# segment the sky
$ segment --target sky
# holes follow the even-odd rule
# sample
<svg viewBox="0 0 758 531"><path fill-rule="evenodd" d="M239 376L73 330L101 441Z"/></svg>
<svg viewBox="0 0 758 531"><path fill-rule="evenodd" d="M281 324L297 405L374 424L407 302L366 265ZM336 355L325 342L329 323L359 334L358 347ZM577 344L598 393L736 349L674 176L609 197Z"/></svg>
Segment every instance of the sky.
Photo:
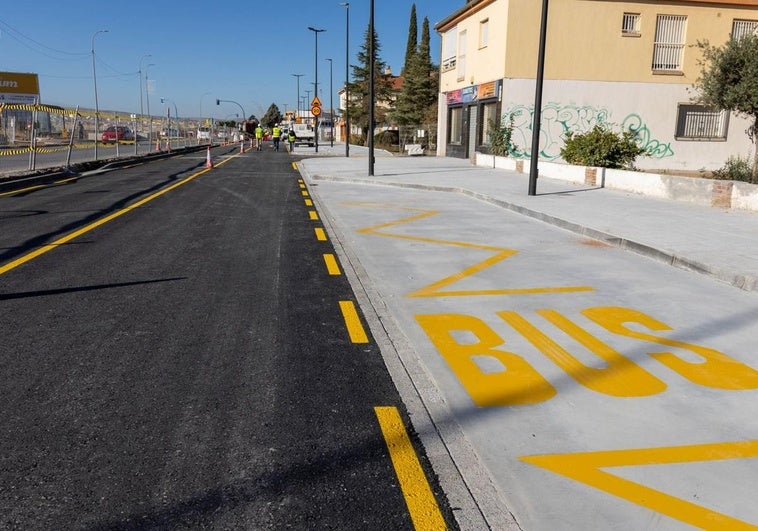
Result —
<svg viewBox="0 0 758 531"><path fill-rule="evenodd" d="M143 112L148 112L144 77L148 78L150 112L154 115L166 114L164 105L171 105L171 115L236 119L235 114L262 116L273 102L282 112L296 108L298 88L296 74L304 74L299 79L300 95L313 97L316 63L316 34L307 27L327 30L318 34L318 74L319 96L325 109L330 105L330 64L325 58L332 58L332 81L334 108L338 107L337 91L345 81L346 8L339 5L340 0L299 0L215 2L207 0L106 2L41 0L29 3L6 0L0 12L0 71L38 73L42 103L72 108L78 106L94 108L95 97L91 48L94 34L95 72L99 109L139 114L141 92ZM419 40L424 16L430 20L432 62L439 63L440 39L433 26L465 4L465 0L374 0L374 22L380 45L379 56L398 75L404 62L412 3L416 5ZM349 10L349 63L355 64L369 24L369 0L351 0ZM217 106L216 99L227 100Z"/></svg>

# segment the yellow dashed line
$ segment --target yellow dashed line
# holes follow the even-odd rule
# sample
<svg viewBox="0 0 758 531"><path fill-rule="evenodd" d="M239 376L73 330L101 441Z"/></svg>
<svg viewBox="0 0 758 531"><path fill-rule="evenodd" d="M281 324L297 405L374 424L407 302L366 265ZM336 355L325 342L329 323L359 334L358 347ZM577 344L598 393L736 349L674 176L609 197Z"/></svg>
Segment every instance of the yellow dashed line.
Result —
<svg viewBox="0 0 758 531"><path fill-rule="evenodd" d="M441 530L446 529L446 524L438 506L404 426L398 411L395 407L375 407L375 412L390 454L391 459L413 523L416 530Z"/></svg>
<svg viewBox="0 0 758 531"><path fill-rule="evenodd" d="M340 308L342 312L350 338L353 343L360 344L369 343L368 339L355 307L353 301L339 301Z"/></svg>
<svg viewBox="0 0 758 531"><path fill-rule="evenodd" d="M313 203L311 199L305 199L305 205L311 207L313 206Z"/></svg>
<svg viewBox="0 0 758 531"><path fill-rule="evenodd" d="M307 213L309 214L309 219L312 220L318 220L319 218L317 213L315 210L311 210Z"/></svg>
<svg viewBox="0 0 758 531"><path fill-rule="evenodd" d="M334 255L332 254L324 254L323 256L327 269L328 273L333 276L340 275L341 273L339 266Z"/></svg>
<svg viewBox="0 0 758 531"><path fill-rule="evenodd" d="M327 237L325 232L323 228L315 228L314 230L318 241L326 241Z"/></svg>
<svg viewBox="0 0 758 531"><path fill-rule="evenodd" d="M305 197L309 197L309 193L305 190L304 190L302 191L301 192L302 196Z"/></svg>

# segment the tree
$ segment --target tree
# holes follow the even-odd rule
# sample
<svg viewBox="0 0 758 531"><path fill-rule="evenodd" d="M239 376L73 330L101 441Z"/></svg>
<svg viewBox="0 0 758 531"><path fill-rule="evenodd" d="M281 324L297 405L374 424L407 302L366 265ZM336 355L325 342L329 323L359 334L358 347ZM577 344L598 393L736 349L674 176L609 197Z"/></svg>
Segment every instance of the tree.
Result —
<svg viewBox="0 0 758 531"><path fill-rule="evenodd" d="M261 125L267 128L271 128L276 124L282 122L282 115L276 104L272 103L264 115L261 120Z"/></svg>
<svg viewBox="0 0 758 531"><path fill-rule="evenodd" d="M406 48L404 67L401 76L409 68L410 62L415 54L417 53L417 43L418 35L416 11L416 6L414 2L411 7L408 36Z"/></svg>
<svg viewBox="0 0 758 531"><path fill-rule="evenodd" d="M431 60L429 40L429 20L425 17L423 22L422 37L421 42L416 49L410 56L406 55L406 64L403 77L403 84L393 116L399 125L416 125L436 120L437 100L437 78L436 69Z"/></svg>
<svg viewBox="0 0 758 531"><path fill-rule="evenodd" d="M358 59L358 65L352 65L353 82L349 84L350 100L348 104L350 117L353 124L360 126L363 132L364 140L368 140L369 126L368 122L369 112L369 99L370 47L373 37L374 63L374 93L375 99L374 126L386 120L387 108L391 106L393 100L391 79L383 74L386 65L379 57L380 46L376 30L371 37L367 28L363 43L357 55Z"/></svg>
<svg viewBox="0 0 758 531"><path fill-rule="evenodd" d="M754 157L752 171L752 181L758 183L758 36L753 33L737 39L731 39L721 47L712 46L706 41L697 43L703 54L701 76L694 84L699 93L696 101L720 110L732 111L752 118L753 122L748 131L754 146Z"/></svg>

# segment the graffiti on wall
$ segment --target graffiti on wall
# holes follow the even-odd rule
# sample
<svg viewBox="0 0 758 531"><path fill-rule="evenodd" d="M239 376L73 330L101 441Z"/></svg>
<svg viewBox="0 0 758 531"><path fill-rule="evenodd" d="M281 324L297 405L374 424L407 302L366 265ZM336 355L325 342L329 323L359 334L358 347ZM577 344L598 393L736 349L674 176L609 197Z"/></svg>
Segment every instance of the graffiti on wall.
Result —
<svg viewBox="0 0 758 531"><path fill-rule="evenodd" d="M614 126L609 120L611 113L606 108L583 105L563 104L551 101L543 107L540 134L540 158L551 160L560 159L560 149L564 146L565 132L583 133L589 131L596 125ZM521 104L515 104L503 111L502 122L506 123L513 116L512 142L514 146L511 155L517 158L529 158L531 154L533 107ZM663 143L653 137L650 130L639 114L633 113L625 117L621 125L622 130L628 130L637 134L638 143L650 153L650 157L659 159L675 155L669 143Z"/></svg>

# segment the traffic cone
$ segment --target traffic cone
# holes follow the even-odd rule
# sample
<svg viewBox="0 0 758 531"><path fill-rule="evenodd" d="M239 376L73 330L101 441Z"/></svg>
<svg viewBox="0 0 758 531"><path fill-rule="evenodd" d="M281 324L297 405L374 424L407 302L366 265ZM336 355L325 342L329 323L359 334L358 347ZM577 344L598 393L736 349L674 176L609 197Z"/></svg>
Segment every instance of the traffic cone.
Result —
<svg viewBox="0 0 758 531"><path fill-rule="evenodd" d="M207 149L206 164L206 168L213 168L213 164L212 162L210 150L210 145Z"/></svg>
<svg viewBox="0 0 758 531"><path fill-rule="evenodd" d="M240 145L240 154L243 154L244 152L244 140L241 140Z"/></svg>

